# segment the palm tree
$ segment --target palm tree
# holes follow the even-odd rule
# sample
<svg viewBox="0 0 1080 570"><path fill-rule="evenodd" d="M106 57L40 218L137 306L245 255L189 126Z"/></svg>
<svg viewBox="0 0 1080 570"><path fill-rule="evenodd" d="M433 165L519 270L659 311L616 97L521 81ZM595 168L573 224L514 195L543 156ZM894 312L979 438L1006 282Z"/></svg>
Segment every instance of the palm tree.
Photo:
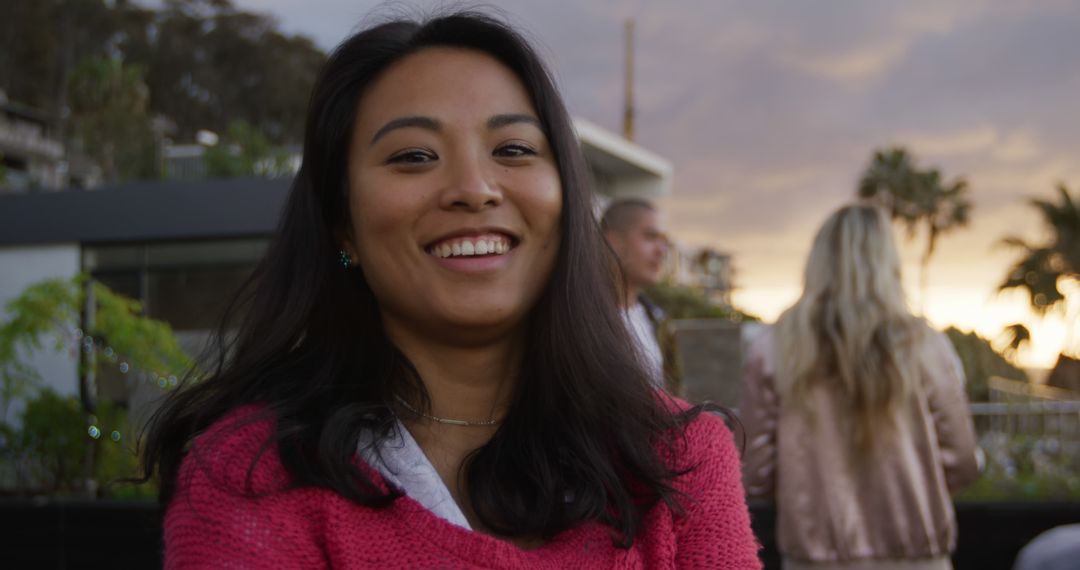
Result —
<svg viewBox="0 0 1080 570"><path fill-rule="evenodd" d="M901 221L905 226L909 240L914 238L920 226L925 226L927 235L926 245L920 260L920 305L925 305L929 262L936 249L938 239L941 235L959 227L966 226L969 221L972 202L967 198L968 184L962 177L946 182L938 169L921 170L917 168L911 155L902 147L893 147L885 150L877 150L860 180L857 193L859 197L876 203L889 210L892 219Z"/></svg>
<svg viewBox="0 0 1080 570"><path fill-rule="evenodd" d="M1040 245L1032 244L1016 236L1007 237L1002 241L1007 245L1021 250L1025 253L1011 268L1005 280L1000 286L1000 290L1019 288L1026 290L1033 310L1041 315L1059 307L1070 317L1069 303L1062 286L1069 281L1080 284L1080 209L1065 184L1059 184L1057 188L1060 200L1057 202L1033 198L1028 202L1038 210L1051 236L1048 242ZM1071 325L1067 334L1066 350L1073 348L1073 339L1077 318L1068 319Z"/></svg>
<svg viewBox="0 0 1080 570"><path fill-rule="evenodd" d="M1010 358L1014 358L1022 347L1031 343L1031 334L1029 329L1022 323L1013 323L1005 328L1002 333L1002 338L1006 344L1002 352Z"/></svg>

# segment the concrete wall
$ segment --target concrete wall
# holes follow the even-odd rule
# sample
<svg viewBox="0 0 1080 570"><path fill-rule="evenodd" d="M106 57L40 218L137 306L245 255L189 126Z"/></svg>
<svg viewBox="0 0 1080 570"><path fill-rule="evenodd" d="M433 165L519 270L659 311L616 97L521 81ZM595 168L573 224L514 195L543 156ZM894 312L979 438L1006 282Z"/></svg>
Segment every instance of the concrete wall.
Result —
<svg viewBox="0 0 1080 570"><path fill-rule="evenodd" d="M73 277L80 269L80 245L65 244L0 247L0 319L7 320L6 304L20 294L27 286L48 278L63 277ZM30 362L41 375L42 385L50 387L61 394L78 394L77 359L66 350L57 351L51 346L46 346L31 356ZM21 414L21 405L14 403L8 412L8 420Z"/></svg>
<svg viewBox="0 0 1080 570"><path fill-rule="evenodd" d="M690 319L674 321L674 329L682 380L682 396L691 402L711 401L728 408L738 408L740 400L740 383L743 351L740 324L720 319Z"/></svg>
<svg viewBox="0 0 1080 570"><path fill-rule="evenodd" d="M711 401L731 409L738 409L741 401L741 377L745 354L753 341L768 325L753 322L737 323L720 319L688 319L673 321L677 355L682 376L681 396L692 402Z"/></svg>

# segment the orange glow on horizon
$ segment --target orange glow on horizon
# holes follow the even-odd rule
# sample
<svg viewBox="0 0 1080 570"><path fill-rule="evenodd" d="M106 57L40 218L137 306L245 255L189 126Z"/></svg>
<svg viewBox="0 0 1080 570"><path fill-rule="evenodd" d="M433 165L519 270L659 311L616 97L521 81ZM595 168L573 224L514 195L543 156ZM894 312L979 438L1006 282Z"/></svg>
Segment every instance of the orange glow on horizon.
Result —
<svg viewBox="0 0 1080 570"><path fill-rule="evenodd" d="M1001 348L1001 335L1006 326L1019 322L1028 327L1032 335L1032 343L1019 351L1015 364L1023 368L1051 369L1069 340L1066 317L1059 311L1040 317L1031 310L1024 294L1018 290L997 295L992 291L981 291L937 286L929 286L925 317L937 328L944 329L953 326L967 332L974 332L993 343L996 348ZM734 303L741 309L761 317L765 322L773 322L788 307L797 300L802 288L794 286L747 287L737 290L733 296ZM1072 294L1080 294L1079 289Z"/></svg>

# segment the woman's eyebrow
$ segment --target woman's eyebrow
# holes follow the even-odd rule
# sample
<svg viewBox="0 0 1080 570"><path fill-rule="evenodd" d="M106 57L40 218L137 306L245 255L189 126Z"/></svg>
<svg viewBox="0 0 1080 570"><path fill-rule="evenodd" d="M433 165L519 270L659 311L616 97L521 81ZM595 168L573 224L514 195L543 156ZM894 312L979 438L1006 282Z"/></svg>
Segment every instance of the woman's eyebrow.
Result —
<svg viewBox="0 0 1080 570"><path fill-rule="evenodd" d="M374 144L380 138L390 132L397 129L415 127L421 128L437 132L441 130L441 124L433 118L421 116L409 116L394 119L388 122L376 131L368 145Z"/></svg>
<svg viewBox="0 0 1080 570"><path fill-rule="evenodd" d="M513 124L524 123L530 124L542 130L542 127L539 119L532 115L520 113L512 113L508 114L500 114L490 117L487 122L488 129L493 130Z"/></svg>

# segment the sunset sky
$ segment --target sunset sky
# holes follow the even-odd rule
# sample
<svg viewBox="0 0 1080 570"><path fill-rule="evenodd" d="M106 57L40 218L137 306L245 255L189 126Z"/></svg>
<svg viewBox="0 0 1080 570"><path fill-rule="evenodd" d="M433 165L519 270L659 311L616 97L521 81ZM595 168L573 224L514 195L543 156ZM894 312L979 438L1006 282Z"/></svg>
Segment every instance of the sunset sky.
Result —
<svg viewBox="0 0 1080 570"><path fill-rule="evenodd" d="M771 321L796 298L811 237L827 215L853 196L857 179L876 147L904 144L923 166L939 166L947 178L966 177L975 205L972 226L943 237L931 265L925 315L938 326L952 324L994 339L1008 323L1023 322L1033 330L1034 346L1020 355L1025 366L1050 367L1067 340L1067 320L1062 313L1039 320L1028 311L1024 295L995 293L1017 253L996 245L1009 233L1036 241L1043 238L1035 211L1024 203L1029 196L1051 197L1058 181L1080 190L1080 1L1043 0L1037 3L965 1L683 1L515 0L488 4L529 33L551 65L572 113L616 132L621 126L623 21L636 18L637 142L674 162L674 190L663 202L672 235L685 246L709 245L734 254L737 273L736 304ZM446 3L381 3L352 0L237 0L242 7L275 15L285 30L310 36L328 50L371 17L421 12ZM922 240L905 245L905 276L913 306L920 306L916 267Z"/></svg>

